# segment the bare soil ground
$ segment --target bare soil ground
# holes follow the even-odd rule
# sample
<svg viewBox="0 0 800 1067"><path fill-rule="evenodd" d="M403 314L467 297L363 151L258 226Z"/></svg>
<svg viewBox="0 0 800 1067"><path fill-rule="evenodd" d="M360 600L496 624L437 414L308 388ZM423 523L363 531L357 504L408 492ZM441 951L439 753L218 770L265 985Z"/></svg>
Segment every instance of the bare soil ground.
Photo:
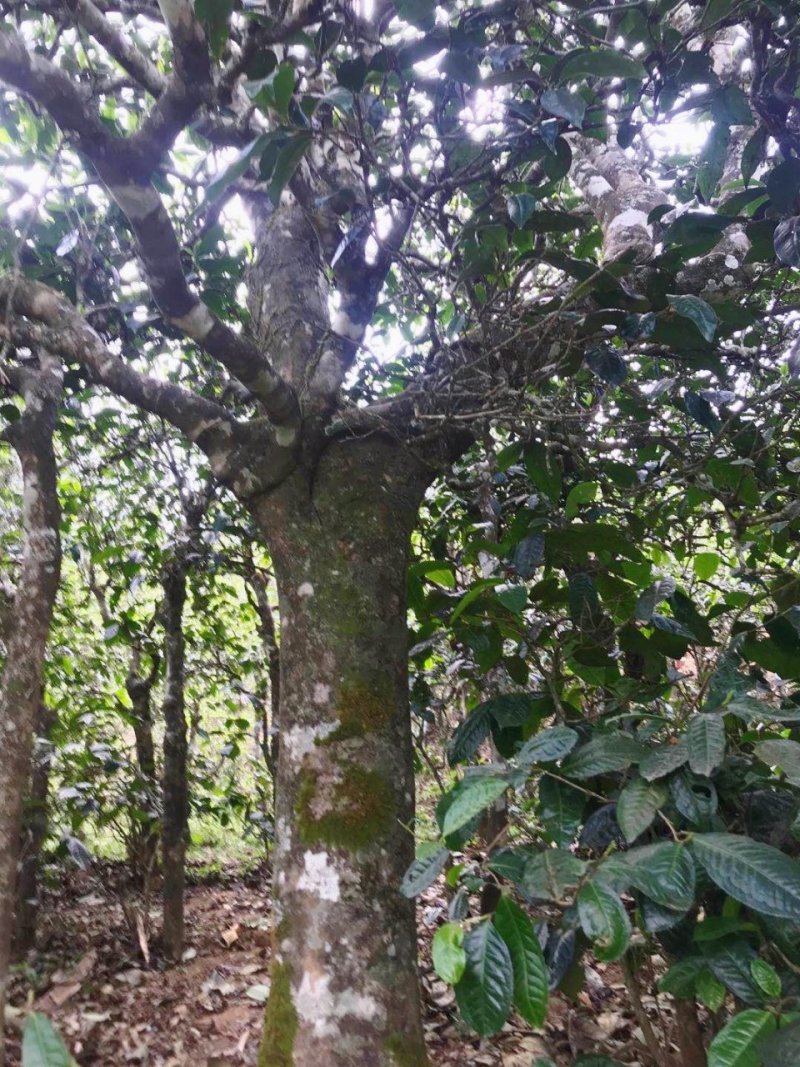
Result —
<svg viewBox="0 0 800 1067"><path fill-rule="evenodd" d="M150 907L114 890L115 872L108 869L89 879L72 874L45 901L38 948L16 975L11 992L12 1015L7 1056L9 1067L19 1065L19 1030L31 1006L54 1020L80 1067L120 1067L129 1064L145 1067L236 1067L255 1064L263 1005L269 984L270 894L267 877L232 873L189 887L187 895L187 950L181 965L165 969L148 928L158 930L158 900ZM522 1020L514 1018L499 1035L482 1041L464 1030L457 1017L452 991L438 980L430 965L429 942L444 903L439 887L433 887L419 906L419 932L426 1016L425 1025L432 1067L529 1067L538 1057L549 1056L561 1067L581 1053L605 1054L632 1067L650 1067L618 970L593 971L588 989L574 1002L554 996L546 1030L534 1033ZM645 997L645 1005L652 1015L655 1002Z"/></svg>

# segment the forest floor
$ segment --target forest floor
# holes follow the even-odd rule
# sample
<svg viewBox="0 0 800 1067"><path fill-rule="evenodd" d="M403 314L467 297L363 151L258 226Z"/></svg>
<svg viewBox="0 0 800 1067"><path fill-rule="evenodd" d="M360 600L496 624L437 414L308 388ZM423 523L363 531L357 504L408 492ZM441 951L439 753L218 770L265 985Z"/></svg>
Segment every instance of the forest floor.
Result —
<svg viewBox="0 0 800 1067"><path fill-rule="evenodd" d="M255 1063L264 1000L268 989L270 897L268 880L257 872L222 871L187 888L187 949L182 963L168 970L159 965L147 927L158 928L157 900L153 900L151 912L115 891L115 869L106 867L99 875L69 874L61 886L48 892L40 924L40 946L16 976L11 991L11 1022L7 1060L9 1067L19 1066L19 1030L30 1007L52 1018L81 1067L183 1067L236 1067ZM546 1030L534 1033L522 1020L514 1018L500 1034L483 1041L466 1032L458 1021L452 990L439 981L430 965L430 940L445 903L441 888L434 886L420 903L418 924L425 1005L425 1027L432 1067L530 1067L540 1056L549 1056L561 1067L581 1053L604 1053L632 1067L649 1065L619 971L612 966L591 973L590 993L581 993L575 1003L557 995L553 998ZM654 1002L644 997L645 1008L653 1013Z"/></svg>

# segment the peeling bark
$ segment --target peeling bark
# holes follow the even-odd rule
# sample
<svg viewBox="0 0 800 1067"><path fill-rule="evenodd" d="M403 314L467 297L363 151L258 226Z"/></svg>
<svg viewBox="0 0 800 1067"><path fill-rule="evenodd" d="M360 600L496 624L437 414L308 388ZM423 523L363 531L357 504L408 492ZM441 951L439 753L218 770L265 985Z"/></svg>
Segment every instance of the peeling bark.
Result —
<svg viewBox="0 0 800 1067"><path fill-rule="evenodd" d="M57 493L57 471L53 440L57 406L61 393L62 374L58 362L42 353L39 370L27 369L20 374L20 389L26 404L24 415L2 433L19 455L23 480L23 556L16 589L15 608L0 687L0 1067L4 1062L3 1019L14 919L23 796L29 777L34 726L41 702L43 666L52 613L59 582L61 557L59 531L60 515Z"/></svg>
<svg viewBox="0 0 800 1067"><path fill-rule="evenodd" d="M369 1065L375 1067L427 1064L420 1020L414 906L399 893L399 882L413 856L414 779L408 694L405 586L409 537L429 474L399 446L374 440L333 445L323 456L310 487L295 478L253 509L270 546L278 576L281 613L281 739L277 786L273 977L259 1062L260 1067Z"/></svg>

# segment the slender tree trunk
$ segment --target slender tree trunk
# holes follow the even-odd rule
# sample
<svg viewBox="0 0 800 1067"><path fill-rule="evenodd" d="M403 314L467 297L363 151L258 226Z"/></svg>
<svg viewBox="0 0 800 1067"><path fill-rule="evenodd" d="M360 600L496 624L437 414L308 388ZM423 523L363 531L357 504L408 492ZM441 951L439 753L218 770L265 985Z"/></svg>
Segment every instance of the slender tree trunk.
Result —
<svg viewBox="0 0 800 1067"><path fill-rule="evenodd" d="M280 656L272 607L269 601L267 581L255 571L249 577L250 585L254 592L259 620L259 630L268 666L268 695L265 691L262 709L262 749L266 763L274 779L277 767L279 751L280 679Z"/></svg>
<svg viewBox="0 0 800 1067"><path fill-rule="evenodd" d="M175 963L181 959L184 942L184 911L185 859L188 831L189 802L187 776L187 734L185 712L185 640L183 626L183 614L186 598L186 563L180 551L166 569L163 581L166 679L163 706L164 728L162 798L163 807L161 831L162 840L163 908L163 943L166 956Z"/></svg>
<svg viewBox="0 0 800 1067"><path fill-rule="evenodd" d="M41 701L34 729L36 740L44 743L34 751L29 792L23 808L23 829L17 893L16 920L12 950L14 958L21 959L35 944L39 904L39 881L41 865L41 855L48 828L48 804L50 761L50 748L49 741L56 718L55 711Z"/></svg>
<svg viewBox="0 0 800 1067"><path fill-rule="evenodd" d="M23 554L16 594L11 632L7 641L5 665L0 683L0 1067L4 1061L3 1021L14 919L23 796L29 777L33 731L42 696L42 678L46 645L60 574L59 504L57 494L57 472L53 441L57 406L62 387L59 363L46 355L40 355L40 372L23 371L22 390L26 403L25 414L4 433L20 457L23 480Z"/></svg>
<svg viewBox="0 0 800 1067"><path fill-rule="evenodd" d="M152 692L158 673L159 660L155 657L150 672L145 675L141 673L140 653L137 648L133 653L129 672L126 681L126 688L132 703L133 727L139 779L140 805L150 813L144 819L133 821L128 846L128 857L132 878L140 888L146 886L157 862L159 835L159 820L155 810L158 787L152 712Z"/></svg>
<svg viewBox="0 0 800 1067"><path fill-rule="evenodd" d="M352 1067L417 1067L427 1063L420 1018L414 906L397 891L402 876L413 857L414 780L407 679L406 576L409 537L427 478L399 447L374 440L330 446L316 469L311 487L297 477L252 508L268 540L278 575L281 617L281 740L278 770L274 883L275 911L273 969L259 1067Z"/></svg>

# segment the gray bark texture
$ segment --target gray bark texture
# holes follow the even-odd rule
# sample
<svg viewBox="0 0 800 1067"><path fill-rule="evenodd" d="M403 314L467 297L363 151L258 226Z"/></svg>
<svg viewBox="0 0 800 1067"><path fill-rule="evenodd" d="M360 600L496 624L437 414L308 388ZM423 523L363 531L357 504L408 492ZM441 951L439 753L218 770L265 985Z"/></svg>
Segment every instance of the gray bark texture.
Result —
<svg viewBox="0 0 800 1067"><path fill-rule="evenodd" d="M408 697L405 586L409 538L429 473L400 446L376 438L333 445L322 455L311 483L296 477L253 508L270 548L278 575L281 616L281 738L277 782L273 976L258 1067L298 1065L390 1067L426 1063L419 1008L414 906L399 893L399 881L413 857L414 782Z"/></svg>
<svg viewBox="0 0 800 1067"><path fill-rule="evenodd" d="M40 354L38 369L27 368L16 376L16 384L25 401L25 412L2 435L18 453L23 477L23 549L10 632L7 637L5 666L0 681L0 1067L4 1064L3 1020L14 924L23 799L29 781L33 735L42 696L42 680L47 639L60 575L60 516L53 437L62 380L60 363L48 355Z"/></svg>

